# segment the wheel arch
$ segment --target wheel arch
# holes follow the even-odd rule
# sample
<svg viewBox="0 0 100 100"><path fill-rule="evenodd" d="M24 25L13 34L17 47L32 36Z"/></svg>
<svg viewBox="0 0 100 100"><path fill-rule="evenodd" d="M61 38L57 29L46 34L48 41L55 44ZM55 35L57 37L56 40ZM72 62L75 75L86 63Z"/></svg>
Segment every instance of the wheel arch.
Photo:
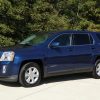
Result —
<svg viewBox="0 0 100 100"><path fill-rule="evenodd" d="M39 59L29 59L31 60L26 60L22 61L19 69L19 74L20 72L20 71L24 64L25 65L26 63L33 62L37 63L40 67L41 73L43 78L44 76L44 65L43 60Z"/></svg>
<svg viewBox="0 0 100 100"><path fill-rule="evenodd" d="M98 55L97 57L96 55L95 62L100 59L100 55Z"/></svg>

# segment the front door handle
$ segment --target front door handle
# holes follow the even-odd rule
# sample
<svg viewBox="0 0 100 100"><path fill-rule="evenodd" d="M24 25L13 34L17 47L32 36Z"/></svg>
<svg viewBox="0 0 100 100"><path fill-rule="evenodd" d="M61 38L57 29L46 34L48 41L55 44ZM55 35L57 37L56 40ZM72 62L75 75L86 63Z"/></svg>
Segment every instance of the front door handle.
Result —
<svg viewBox="0 0 100 100"><path fill-rule="evenodd" d="M94 48L96 47L91 47L92 50L96 49Z"/></svg>

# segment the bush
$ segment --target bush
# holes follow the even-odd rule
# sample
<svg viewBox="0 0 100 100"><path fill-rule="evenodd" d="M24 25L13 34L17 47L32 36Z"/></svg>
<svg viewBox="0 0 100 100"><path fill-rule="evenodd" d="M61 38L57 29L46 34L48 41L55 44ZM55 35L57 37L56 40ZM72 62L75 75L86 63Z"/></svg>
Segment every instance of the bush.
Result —
<svg viewBox="0 0 100 100"><path fill-rule="evenodd" d="M14 43L13 40L16 41L21 40L25 37L31 34L31 33L38 32L62 30L83 30L96 31L100 32L100 0L0 0L0 34L1 36L0 45L11 45ZM12 38L9 38L10 37Z"/></svg>
<svg viewBox="0 0 100 100"><path fill-rule="evenodd" d="M14 42L12 38L8 38L4 36L0 35L0 46L5 46L14 45Z"/></svg>

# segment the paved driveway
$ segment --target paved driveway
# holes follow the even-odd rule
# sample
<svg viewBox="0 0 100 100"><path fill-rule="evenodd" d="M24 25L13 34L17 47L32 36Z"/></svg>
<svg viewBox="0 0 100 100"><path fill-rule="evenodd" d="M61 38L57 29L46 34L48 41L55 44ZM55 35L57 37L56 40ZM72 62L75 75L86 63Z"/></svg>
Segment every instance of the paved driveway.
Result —
<svg viewBox="0 0 100 100"><path fill-rule="evenodd" d="M36 87L30 88L26 88L22 87L19 85L15 83L12 83L0 82L0 100L99 100L100 98L100 80L94 79L89 75L85 73L86 74L78 74L68 75L56 77L45 79L42 84L42 85Z"/></svg>

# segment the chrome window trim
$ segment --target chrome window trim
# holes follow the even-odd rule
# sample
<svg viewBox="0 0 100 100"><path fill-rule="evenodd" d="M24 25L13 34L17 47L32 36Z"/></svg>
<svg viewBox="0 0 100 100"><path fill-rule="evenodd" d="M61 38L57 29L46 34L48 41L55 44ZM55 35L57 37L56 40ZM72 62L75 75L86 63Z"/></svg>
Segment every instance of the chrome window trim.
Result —
<svg viewBox="0 0 100 100"><path fill-rule="evenodd" d="M63 34L61 34L57 36L53 39L52 39L48 45L48 48L50 48L51 43L56 39L62 35L66 35L65 34L67 35L70 35L70 45L62 46L57 46L60 47L67 47L71 46L71 38L72 34L67 33L63 33Z"/></svg>
<svg viewBox="0 0 100 100"><path fill-rule="evenodd" d="M92 35L88 33L89 37L91 36L92 40L93 40L93 44L92 45L96 44L95 43L95 40Z"/></svg>
<svg viewBox="0 0 100 100"><path fill-rule="evenodd" d="M84 33L87 34L89 37L89 41L90 39L90 35L93 41L93 43L81 45L72 45L73 40L72 36L75 34L85 34L83 33L64 33L62 34L61 34L57 36L49 42L48 47L49 49L51 44L56 38L57 38L62 35L67 34L71 35L70 38L70 45L62 46L58 46L59 48L64 47L77 46L81 46L94 45L95 43L95 41L93 37L90 33Z"/></svg>
<svg viewBox="0 0 100 100"><path fill-rule="evenodd" d="M93 38L89 33L85 33L87 34L89 38L90 44L77 45L70 44L72 45L70 46L85 46L90 45L94 45L94 43L95 43ZM91 43L90 39L90 35L92 37L93 43ZM79 33L73 33L75 34L71 34L74 35ZM84 34L83 32L82 34ZM71 40L73 41L73 39ZM72 42L72 43L73 43L74 42Z"/></svg>

